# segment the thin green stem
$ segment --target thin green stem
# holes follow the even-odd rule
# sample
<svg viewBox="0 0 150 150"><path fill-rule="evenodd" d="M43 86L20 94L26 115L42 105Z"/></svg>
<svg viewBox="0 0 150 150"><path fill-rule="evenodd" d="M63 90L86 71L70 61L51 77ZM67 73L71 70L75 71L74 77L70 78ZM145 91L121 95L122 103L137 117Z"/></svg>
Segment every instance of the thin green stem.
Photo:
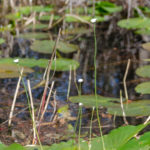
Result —
<svg viewBox="0 0 150 150"><path fill-rule="evenodd" d="M89 150L91 149L91 144L92 132L92 123L95 109L95 107L93 107L92 112L90 124L90 130L89 143Z"/></svg>
<svg viewBox="0 0 150 150"><path fill-rule="evenodd" d="M97 98L97 84L96 86L97 78L97 67L96 62L97 50L97 46L96 31L96 23L94 23L94 42L95 46L94 55L94 77L95 81L94 79L95 83L95 91L96 105L96 111L98 122L99 127L100 131L100 135L102 140L103 148L103 150L105 150L105 146L102 132L101 124L99 114Z"/></svg>
<svg viewBox="0 0 150 150"><path fill-rule="evenodd" d="M79 122L80 120L79 125L79 129L78 138L79 150L80 150L80 140L81 130L82 118L82 106L79 106L80 118Z"/></svg>

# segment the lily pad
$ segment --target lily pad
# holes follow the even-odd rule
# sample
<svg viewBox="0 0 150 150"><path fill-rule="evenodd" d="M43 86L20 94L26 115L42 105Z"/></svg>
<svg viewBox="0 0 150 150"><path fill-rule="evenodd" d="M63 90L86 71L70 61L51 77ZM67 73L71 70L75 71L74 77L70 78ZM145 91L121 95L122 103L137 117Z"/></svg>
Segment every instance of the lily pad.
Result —
<svg viewBox="0 0 150 150"><path fill-rule="evenodd" d="M45 24L39 23L37 24L33 25L35 24L31 24L27 26L26 25L26 29L30 30L34 29L32 30L43 30L48 28L48 24Z"/></svg>
<svg viewBox="0 0 150 150"><path fill-rule="evenodd" d="M5 16L6 19L13 20L13 21L20 20L22 17L20 13L18 12L14 13L10 13Z"/></svg>
<svg viewBox="0 0 150 150"><path fill-rule="evenodd" d="M69 15L66 15L65 20L65 21L69 23L72 22L83 22L81 23L89 22L90 24L90 22L93 17L91 16L78 16L74 15L76 16L72 15L73 16ZM97 16L95 17L97 20L97 22L100 22L105 21L105 18L101 16Z"/></svg>
<svg viewBox="0 0 150 150"><path fill-rule="evenodd" d="M92 29L88 29L83 27L79 28L67 29L66 29L61 32L64 34L72 34L70 35L79 34L84 34L89 33L93 31ZM88 32L87 33L87 31L88 31Z"/></svg>
<svg viewBox="0 0 150 150"><path fill-rule="evenodd" d="M136 92L143 94L150 94L150 82L144 82L139 84L138 84L135 89Z"/></svg>
<svg viewBox="0 0 150 150"><path fill-rule="evenodd" d="M29 39L48 39L49 35L47 33L39 32L26 32L28 33L23 33L19 35L20 38Z"/></svg>
<svg viewBox="0 0 150 150"><path fill-rule="evenodd" d="M147 50L150 51L150 42L142 44L142 47Z"/></svg>
<svg viewBox="0 0 150 150"><path fill-rule="evenodd" d="M127 117L128 116L149 116L150 114L150 100L137 100L139 101L134 101L130 103L126 104L124 104L124 111ZM107 110L109 114L111 114L119 116L123 116L123 114L122 110L120 106L120 104L115 104L117 105L113 105L106 108L108 108Z"/></svg>
<svg viewBox="0 0 150 150"><path fill-rule="evenodd" d="M99 14L104 15L108 15L112 13L118 12L122 10L122 7L120 6L118 6L113 3L106 1L101 1L97 3L96 4L96 10L100 11L99 12Z"/></svg>
<svg viewBox="0 0 150 150"><path fill-rule="evenodd" d="M136 74L142 77L150 77L150 65L147 65L140 67L137 69L136 70Z"/></svg>
<svg viewBox="0 0 150 150"><path fill-rule="evenodd" d="M126 116L146 116L150 115L150 108L149 110L150 104L150 100L137 100L139 101L135 101L128 103L124 103L124 109ZM98 107L102 106L107 108L108 113L113 115L122 116L123 116L122 108L121 107L120 100L119 98L105 97L98 95L97 98L97 103ZM82 95L80 96L74 96L69 98L70 101L74 103L83 103L83 106L90 107L96 107L96 99L95 95Z"/></svg>
<svg viewBox="0 0 150 150"><path fill-rule="evenodd" d="M118 27L119 26L123 28L130 29L138 29L145 28L149 28L150 24L150 19L148 18L143 18L137 17L139 18L132 18L120 20L118 23Z"/></svg>
<svg viewBox="0 0 150 150"><path fill-rule="evenodd" d="M144 29L140 29L135 32L136 33L142 35L150 35L150 28L142 28Z"/></svg>
<svg viewBox="0 0 150 150"><path fill-rule="evenodd" d="M52 70L61 71L65 71L70 70L70 66L72 66L72 69L77 69L79 67L79 63L76 61L71 59L61 58L57 58L59 59L55 59L57 60L52 62L52 66L51 68ZM24 58L25 59L21 58L23 59L19 59L19 65L22 66L33 67L38 66L42 68L45 68L48 64L48 60L46 59L40 59L36 60L38 59ZM13 64L15 65L13 61L15 59L11 58L2 58L4 59L0 59L0 65L4 66L4 68L6 64Z"/></svg>
<svg viewBox="0 0 150 150"><path fill-rule="evenodd" d="M53 10L51 6L44 6L40 5L42 6L26 6L17 8L20 13L24 15L28 15L33 12L38 12L36 13L43 12L49 12Z"/></svg>
<svg viewBox="0 0 150 150"><path fill-rule="evenodd" d="M44 15L38 18L40 19L38 20L43 21L49 21L51 17L51 15ZM60 19L60 16L58 16L54 15L53 20L57 20Z"/></svg>
<svg viewBox="0 0 150 150"><path fill-rule="evenodd" d="M36 40L36 42L35 40L31 47L32 50L38 52L48 54L52 53L55 43L55 41L46 40L40 41ZM60 41L57 46L57 47L61 52L66 53L70 53L75 51L78 50L78 46L77 46L73 44L65 43Z"/></svg>
<svg viewBox="0 0 150 150"><path fill-rule="evenodd" d="M3 65L5 64L0 64L0 78L13 78L21 76L20 75L18 66L14 64L7 64ZM25 76L27 73L32 73L33 71L33 70L27 67L24 67L24 72L23 72Z"/></svg>
<svg viewBox="0 0 150 150"><path fill-rule="evenodd" d="M69 97L69 100L74 103L83 103L84 106L88 107L92 107L94 106L95 108L96 104L96 96L94 95L83 95L79 96L75 96ZM105 106L103 107L107 106L106 107L113 104L113 102L120 102L120 99L118 98L106 97L98 95L97 96L97 105L100 106Z"/></svg>

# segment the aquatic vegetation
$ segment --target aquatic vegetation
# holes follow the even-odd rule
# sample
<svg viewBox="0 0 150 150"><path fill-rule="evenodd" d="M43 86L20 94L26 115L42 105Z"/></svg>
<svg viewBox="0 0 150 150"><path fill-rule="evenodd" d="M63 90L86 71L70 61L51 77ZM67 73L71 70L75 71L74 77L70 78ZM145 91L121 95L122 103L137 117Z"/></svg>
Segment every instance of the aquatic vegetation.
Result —
<svg viewBox="0 0 150 150"><path fill-rule="evenodd" d="M39 41L41 40L35 40L31 46L31 48L32 50L40 53L51 54L53 50L54 44L55 46L55 41L51 40L45 40ZM60 40L57 46L57 48L60 52L65 53L71 53L77 51L79 49L77 45L71 44L61 41Z"/></svg>
<svg viewBox="0 0 150 150"><path fill-rule="evenodd" d="M134 148L139 148L147 150L150 148L150 142L149 138L150 136L150 132L144 133L146 134L141 135L139 139L136 139L134 136L147 126L147 124L143 125L133 126L130 125L118 128L113 130L108 134L103 137L104 138L105 146L106 144L105 150L111 150L109 149L120 150L124 150L127 148L133 149ZM62 142L58 144L54 144L51 146L42 146L43 150L77 150L79 149L78 144L75 140L70 140L66 142ZM31 150L38 149L38 150L41 148L38 146L26 146L24 147L18 144L13 144L9 146L6 146L2 144L0 144L0 149L7 150L11 150L13 149L18 150L22 149L23 150ZM91 150L98 150L103 148L102 146L102 142L101 137L95 137L97 138L92 138L91 143ZM81 140L80 145L80 149L83 150L87 150L89 147L88 141L86 141L82 139L79 140Z"/></svg>
<svg viewBox="0 0 150 150"><path fill-rule="evenodd" d="M59 59L53 60L51 68L51 70L60 71L65 71L70 70L70 66L72 66L72 70L77 69L79 67L79 63L76 61L72 59L61 58L57 58ZM48 60L46 59L41 59L25 58L19 58L19 66L22 67L22 66L25 67L31 67L31 68L37 66L42 68L46 68L48 64ZM0 64L2 68L1 68L2 72L6 72L5 73L9 72L8 68L9 70L10 68L10 72L12 71L13 73L13 70L18 72L18 65L16 64L14 64L13 60L15 59L11 58L2 58L4 59L0 59ZM6 67L4 66L8 65L8 67ZM30 70L32 69L28 69Z"/></svg>

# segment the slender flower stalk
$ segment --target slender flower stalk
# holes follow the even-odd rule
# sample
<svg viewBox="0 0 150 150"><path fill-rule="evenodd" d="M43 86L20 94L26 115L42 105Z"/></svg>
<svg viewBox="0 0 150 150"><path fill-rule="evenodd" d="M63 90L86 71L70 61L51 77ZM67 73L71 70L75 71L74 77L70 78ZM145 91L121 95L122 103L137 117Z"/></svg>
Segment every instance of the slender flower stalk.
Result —
<svg viewBox="0 0 150 150"><path fill-rule="evenodd" d="M94 18L92 19L91 20L91 21L94 25L94 44L95 48L94 53L94 80L95 78L94 82L95 84L94 85L95 89L94 87L95 91L95 95L96 103L96 111L98 122L99 127L100 131L100 135L102 140L103 148L103 150L105 150L105 146L102 132L101 124L99 115L97 97L97 84L96 86L97 78L97 67L96 62L97 50L97 46L96 31L96 20L98 19Z"/></svg>

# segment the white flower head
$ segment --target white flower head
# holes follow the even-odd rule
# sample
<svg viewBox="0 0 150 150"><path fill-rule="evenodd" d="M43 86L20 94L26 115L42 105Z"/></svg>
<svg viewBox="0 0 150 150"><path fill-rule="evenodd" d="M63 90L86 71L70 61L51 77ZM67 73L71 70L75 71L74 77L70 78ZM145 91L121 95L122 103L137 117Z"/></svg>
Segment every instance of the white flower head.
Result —
<svg viewBox="0 0 150 150"><path fill-rule="evenodd" d="M91 21L91 23L96 23L97 19L96 18L92 18Z"/></svg>
<svg viewBox="0 0 150 150"><path fill-rule="evenodd" d="M79 103L79 106L83 106L83 103Z"/></svg>
<svg viewBox="0 0 150 150"><path fill-rule="evenodd" d="M82 77L81 79L80 77L78 80L79 83L82 83L83 81Z"/></svg>
<svg viewBox="0 0 150 150"><path fill-rule="evenodd" d="M19 59L16 59L12 62L16 63L19 63Z"/></svg>

